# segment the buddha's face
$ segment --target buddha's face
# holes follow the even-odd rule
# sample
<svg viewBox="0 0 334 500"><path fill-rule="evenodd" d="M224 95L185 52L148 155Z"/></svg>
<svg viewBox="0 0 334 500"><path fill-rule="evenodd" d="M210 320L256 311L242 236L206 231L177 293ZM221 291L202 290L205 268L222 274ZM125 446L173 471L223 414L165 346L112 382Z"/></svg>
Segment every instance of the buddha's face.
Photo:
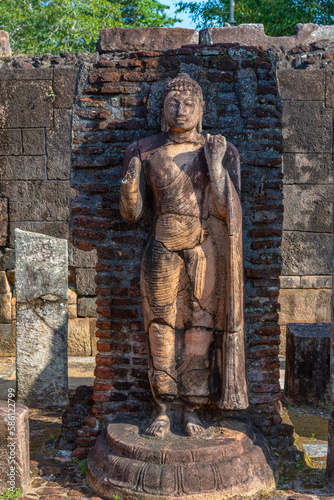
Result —
<svg viewBox="0 0 334 500"><path fill-rule="evenodd" d="M168 127L173 131L183 133L194 129L201 120L203 112L203 104L199 97L188 89L187 91L170 91L165 98L163 110L165 121Z"/></svg>

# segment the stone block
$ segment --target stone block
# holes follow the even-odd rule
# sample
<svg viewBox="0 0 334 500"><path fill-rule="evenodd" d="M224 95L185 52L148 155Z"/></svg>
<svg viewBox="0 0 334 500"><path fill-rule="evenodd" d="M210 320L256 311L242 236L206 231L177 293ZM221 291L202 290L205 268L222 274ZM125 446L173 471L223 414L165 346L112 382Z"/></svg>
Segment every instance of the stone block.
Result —
<svg viewBox="0 0 334 500"><path fill-rule="evenodd" d="M330 321L331 297L331 290L327 289L281 289L279 295L279 302L281 307L279 315L279 324L296 323L317 323L328 322Z"/></svg>
<svg viewBox="0 0 334 500"><path fill-rule="evenodd" d="M97 253L96 249L89 251L84 251L80 250L70 243L69 246L69 265L74 267L89 268L95 268L98 260L97 257Z"/></svg>
<svg viewBox="0 0 334 500"><path fill-rule="evenodd" d="M12 355L16 353L16 348L15 321L11 324L0 324L0 355L5 356Z"/></svg>
<svg viewBox="0 0 334 500"><path fill-rule="evenodd" d="M17 305L16 332L17 330L16 351L17 401L24 402L29 406L40 408L62 408L66 406L68 401L67 331L68 318L67 309L67 272L68 267L67 254L67 241L53 238L45 235L15 230L15 282Z"/></svg>
<svg viewBox="0 0 334 500"><path fill-rule="evenodd" d="M200 43L207 43L211 44L220 43L233 43L237 42L248 45L260 45L266 48L274 47L279 49L283 46L284 48L289 49L301 44L310 44L319 40L334 40L334 30L332 26L324 26L311 23L303 24L297 24L295 27L294 35L290 36L272 37L265 34L264 28L263 24L242 24L233 27L227 22L224 27L211 28L207 28L200 31Z"/></svg>
<svg viewBox="0 0 334 500"><path fill-rule="evenodd" d="M329 393L330 371L330 323L320 323L316 324L287 324L286 366L284 392L285 396L290 403L317 406L324 406L330 398Z"/></svg>
<svg viewBox="0 0 334 500"><path fill-rule="evenodd" d="M6 293L4 294L0 294L0 323L4 324L9 323L7 324L11 324L12 320L11 307L12 294L10 293Z"/></svg>
<svg viewBox="0 0 334 500"><path fill-rule="evenodd" d="M42 221L38 222L30 221L15 221L10 223L10 245L14 247L14 233L16 228L26 231L40 233L57 238L69 239L69 225L67 221L59 222L48 222Z"/></svg>
<svg viewBox="0 0 334 500"><path fill-rule="evenodd" d="M78 314L77 313L77 304L69 304L68 307L68 317L69 319L73 319L77 318Z"/></svg>
<svg viewBox="0 0 334 500"><path fill-rule="evenodd" d="M12 285L14 288L15 284L15 269L10 269L9 271L8 269L6 273L7 277L7 278L11 286Z"/></svg>
<svg viewBox="0 0 334 500"><path fill-rule="evenodd" d="M0 158L0 174L2 180L15 181L30 180L28 181L37 180L44 180L47 178L46 173L46 160L45 156L5 156Z"/></svg>
<svg viewBox="0 0 334 500"><path fill-rule="evenodd" d="M330 276L301 276L300 279L301 285L300 283L300 288L307 289L331 289L332 287L332 277Z"/></svg>
<svg viewBox="0 0 334 500"><path fill-rule="evenodd" d="M68 293L67 276L67 241L54 238L41 234L33 233L17 229L15 232L15 284L17 303L23 303L50 295L55 296L67 302Z"/></svg>
<svg viewBox="0 0 334 500"><path fill-rule="evenodd" d="M316 70L310 71L291 69L293 70L278 70L277 73L279 92L282 100L303 101L323 101L325 97L325 74L324 70Z"/></svg>
<svg viewBox="0 0 334 500"><path fill-rule="evenodd" d="M14 268L15 262L15 256L14 249L10 248L6 248L1 250L0 251L0 270L6 270Z"/></svg>
<svg viewBox="0 0 334 500"><path fill-rule="evenodd" d="M130 30L126 28L110 28L101 30L97 46L98 53L102 53L118 51L124 52L140 50L153 51L173 49L179 48L183 45L192 44L197 44L199 40L199 35L198 31L192 29L178 28L150 27L152 28L131 28Z"/></svg>
<svg viewBox="0 0 334 500"><path fill-rule="evenodd" d="M78 318L76 319L70 319L68 322L68 356L91 356L92 349L91 348L91 340L89 318Z"/></svg>
<svg viewBox="0 0 334 500"><path fill-rule="evenodd" d="M8 241L8 198L2 197L0 197L0 246L6 246Z"/></svg>
<svg viewBox="0 0 334 500"><path fill-rule="evenodd" d="M89 319L90 327L91 343L92 351L92 356L96 356L98 353L97 347L97 343L98 339L95 334L96 334L97 327L96 326L97 319L93 318L91 318Z"/></svg>
<svg viewBox="0 0 334 500"><path fill-rule="evenodd" d="M0 30L0 52L1 56L11 56L11 51L9 37L9 33L3 30Z"/></svg>
<svg viewBox="0 0 334 500"><path fill-rule="evenodd" d="M6 68L2 69L0 76L0 80L5 81L19 81L17 82L26 81L33 81L30 83L41 80L47 80L50 85L53 78L53 67L45 67L43 68ZM48 90L50 92L49 87Z"/></svg>
<svg viewBox="0 0 334 500"><path fill-rule="evenodd" d="M10 285L8 280L6 271L0 271L0 294L6 294L11 292L11 290Z"/></svg>
<svg viewBox="0 0 334 500"><path fill-rule="evenodd" d="M70 168L72 141L71 117L72 111L63 109L65 110L55 110L55 125L54 129L48 131L47 136L47 151L48 163L47 161L48 178L53 179L68 180L70 177Z"/></svg>
<svg viewBox="0 0 334 500"><path fill-rule="evenodd" d="M10 210L10 221L66 221L69 217L69 206L71 197L76 194L76 191L70 187L69 182L63 181L52 181L38 181L32 182L28 181L4 182L1 185L3 194L8 193Z"/></svg>
<svg viewBox="0 0 334 500"><path fill-rule="evenodd" d="M280 279L280 288L283 289L299 289L300 287L300 276L281 276Z"/></svg>
<svg viewBox="0 0 334 500"><path fill-rule="evenodd" d="M332 145L332 109L325 109L323 102L298 101L300 102L283 101L283 112L282 121L283 149L284 153L288 152L301 153L331 153Z"/></svg>
<svg viewBox="0 0 334 500"><path fill-rule="evenodd" d="M95 276L96 274L95 269L83 268L76 268L76 282L77 286L76 288L78 295L87 296L91 296L95 295Z"/></svg>
<svg viewBox="0 0 334 500"><path fill-rule="evenodd" d="M12 320L15 321L16 321L16 297L12 297L11 302L11 310Z"/></svg>
<svg viewBox="0 0 334 500"><path fill-rule="evenodd" d="M70 289L68 289L68 304L71 305L77 304L77 296L76 292Z"/></svg>
<svg viewBox="0 0 334 500"><path fill-rule="evenodd" d="M53 128L53 110L52 101L45 95L50 91L49 87L52 86L52 81L42 80L22 81L4 80L1 73L0 78L0 105L4 111L0 116L0 128L34 128L37 123L39 127Z"/></svg>
<svg viewBox="0 0 334 500"><path fill-rule="evenodd" d="M326 107L330 108L334 108L334 71L332 70L326 70Z"/></svg>
<svg viewBox="0 0 334 500"><path fill-rule="evenodd" d="M41 128L34 128L30 129L23 129L22 133L23 155L45 155L45 129ZM41 177L42 180L45 177Z"/></svg>
<svg viewBox="0 0 334 500"><path fill-rule="evenodd" d="M72 109L74 98L75 87L78 74L78 67L74 68L70 68L56 67L54 70L54 76L53 89L55 94L55 98L54 105L55 109Z"/></svg>
<svg viewBox="0 0 334 500"><path fill-rule="evenodd" d="M0 155L8 156L9 155L22 155L22 146L21 129L2 129L0 132Z"/></svg>
<svg viewBox="0 0 334 500"><path fill-rule="evenodd" d="M281 251L283 261L282 270L282 274L288 276L297 275L301 276L306 275L331 275L332 234L294 231L284 231L283 234Z"/></svg>
<svg viewBox="0 0 334 500"><path fill-rule="evenodd" d="M5 491L9 491L15 492L15 488L21 489L22 496L26 493L30 483L30 467L29 444L29 415L28 408L24 405L15 403L14 399L15 393L10 391L9 395L13 394L13 397L7 398L13 402L5 401L0 401L0 492L2 495Z"/></svg>
<svg viewBox="0 0 334 500"><path fill-rule="evenodd" d="M332 231L332 209L333 185L285 185L283 190L284 202L284 208L283 229L290 231L300 231L322 233L328 233Z"/></svg>
<svg viewBox="0 0 334 500"><path fill-rule="evenodd" d="M331 154L301 154L283 153L284 184L329 184L333 183L333 163Z"/></svg>
<svg viewBox="0 0 334 500"><path fill-rule="evenodd" d="M79 297L78 300L78 316L81 317L90 317L97 318L98 316L96 309L97 305L96 304L96 296L94 297Z"/></svg>

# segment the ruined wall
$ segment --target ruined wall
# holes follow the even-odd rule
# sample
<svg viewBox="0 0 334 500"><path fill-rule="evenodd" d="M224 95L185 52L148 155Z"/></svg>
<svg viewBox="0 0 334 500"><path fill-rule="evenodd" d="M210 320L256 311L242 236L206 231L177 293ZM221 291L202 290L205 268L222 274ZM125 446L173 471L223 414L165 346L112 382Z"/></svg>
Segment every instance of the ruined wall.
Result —
<svg viewBox="0 0 334 500"><path fill-rule="evenodd" d="M139 287L140 261L149 223L148 214L139 223L131 224L121 219L118 208L121 165L126 147L136 139L159 132L160 124L162 91L167 81L181 71L186 72L202 86L206 105L203 124L204 133L223 134L240 150L242 165L242 197L244 219L245 304L249 386L252 418L268 432L280 423L279 408L280 399L278 349L279 341L278 310L279 277L281 273L280 244L282 232L282 212L281 117L275 75L275 62L268 52L257 48L236 44L188 45L176 50L105 53L93 69L83 73L74 109L73 138L72 186L80 192L72 204L73 239L80 250L97 248L96 287L99 318L97 322L98 349L93 410L96 415L107 420L118 412L137 412L151 408L152 400L147 375L146 336L143 329Z"/></svg>
<svg viewBox="0 0 334 500"><path fill-rule="evenodd" d="M330 322L331 285L332 227L333 159L333 118L334 96L334 42L327 41L300 45L290 50L281 50L277 52L277 75L283 111L283 134L284 212L282 254L283 263L279 301L281 305L280 319L282 335L282 352L285 344L285 324L290 323L305 323Z"/></svg>
<svg viewBox="0 0 334 500"><path fill-rule="evenodd" d="M16 228L68 239L69 235L69 201L76 193L69 183L70 172L72 109L75 84L82 58L77 58L72 54L62 54L62 56L28 56L4 57L0 59L0 261L0 355L15 353L15 300L14 279L14 229ZM69 245L69 284L71 291L69 297L69 353L79 355L91 355L95 348L95 300L94 281L96 254L82 252Z"/></svg>

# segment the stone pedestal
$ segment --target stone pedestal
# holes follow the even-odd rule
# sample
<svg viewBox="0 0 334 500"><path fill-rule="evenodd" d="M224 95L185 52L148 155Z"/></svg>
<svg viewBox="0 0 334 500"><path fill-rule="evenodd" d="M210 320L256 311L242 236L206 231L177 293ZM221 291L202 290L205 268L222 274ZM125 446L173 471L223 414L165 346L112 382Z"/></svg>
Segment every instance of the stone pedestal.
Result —
<svg viewBox="0 0 334 500"><path fill-rule="evenodd" d="M287 324L287 331L286 360L285 383L284 394L289 402L307 405L322 405L329 401L330 396L329 393L330 351L330 323L317 323L315 324Z"/></svg>
<svg viewBox="0 0 334 500"><path fill-rule="evenodd" d="M174 500L182 498L189 500L209 500L247 498L253 498L255 494L275 489L275 466L264 438L246 421L233 419L221 421L218 425L208 427L205 434L200 437L186 437L177 433L171 433L163 439L149 437L142 434L139 423L112 423L100 436L87 459L87 483L99 496L108 499L114 499L114 495L119 495L122 500Z"/></svg>
<svg viewBox="0 0 334 500"><path fill-rule="evenodd" d="M9 394L9 401L0 401L0 495L7 491L15 492L15 488L20 488L22 494L25 494L30 482L29 440L29 429L28 408L23 405L15 403L14 398L14 391Z"/></svg>
<svg viewBox="0 0 334 500"><path fill-rule="evenodd" d="M15 281L17 304L17 317L16 330L17 334L16 353L17 389L17 401L36 408L61 408L66 407L68 400L67 322L67 294L68 286L67 241L50 237L45 235L23 231L15 229Z"/></svg>

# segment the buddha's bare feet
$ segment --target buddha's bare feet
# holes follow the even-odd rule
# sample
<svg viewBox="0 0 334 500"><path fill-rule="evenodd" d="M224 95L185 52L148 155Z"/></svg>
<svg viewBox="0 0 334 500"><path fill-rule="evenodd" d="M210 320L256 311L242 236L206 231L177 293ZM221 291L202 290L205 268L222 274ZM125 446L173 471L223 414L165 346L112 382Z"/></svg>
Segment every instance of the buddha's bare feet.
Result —
<svg viewBox="0 0 334 500"><path fill-rule="evenodd" d="M151 423L145 431L146 435L158 437L163 437L169 432L170 428L170 422L169 417L165 414L161 414L154 420L152 424Z"/></svg>
<svg viewBox="0 0 334 500"><path fill-rule="evenodd" d="M189 436L199 436L204 434L205 433L205 429L202 423L199 418L195 412L185 411L184 414L184 427L185 433Z"/></svg>

